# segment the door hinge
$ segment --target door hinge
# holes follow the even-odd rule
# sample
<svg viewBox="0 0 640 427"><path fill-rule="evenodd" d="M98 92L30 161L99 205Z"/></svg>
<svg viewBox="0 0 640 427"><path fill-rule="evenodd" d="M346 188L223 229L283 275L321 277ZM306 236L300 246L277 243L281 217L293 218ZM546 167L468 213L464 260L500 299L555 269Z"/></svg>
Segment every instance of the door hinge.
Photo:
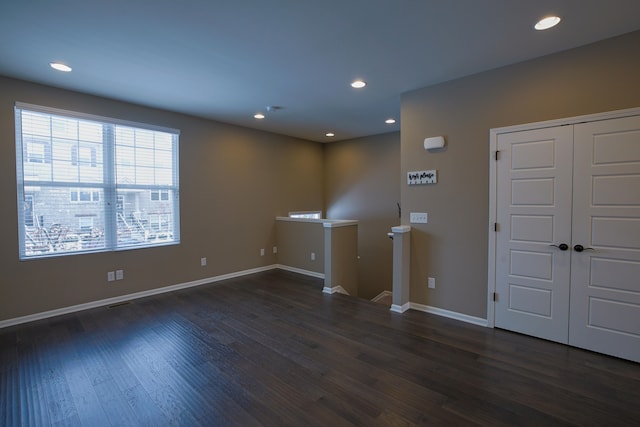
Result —
<svg viewBox="0 0 640 427"><path fill-rule="evenodd" d="M494 232L498 232L498 229L499 227L497 222L495 222L494 225Z"/></svg>
<svg viewBox="0 0 640 427"><path fill-rule="evenodd" d="M498 298L498 295L495 291L492 296L494 302L496 302Z"/></svg>
<svg viewBox="0 0 640 427"><path fill-rule="evenodd" d="M498 150L496 150L495 155L495 160L498 161L499 159L499 155L500 151Z"/></svg>

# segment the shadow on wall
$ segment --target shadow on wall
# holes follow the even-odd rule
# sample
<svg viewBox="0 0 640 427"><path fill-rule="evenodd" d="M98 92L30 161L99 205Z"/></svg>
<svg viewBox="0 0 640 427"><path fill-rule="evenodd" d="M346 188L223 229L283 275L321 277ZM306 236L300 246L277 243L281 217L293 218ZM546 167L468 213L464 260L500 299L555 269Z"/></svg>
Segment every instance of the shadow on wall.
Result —
<svg viewBox="0 0 640 427"><path fill-rule="evenodd" d="M324 145L325 210L329 219L344 218L358 220L358 296L369 300L392 288L392 245L387 236L392 227L400 224L398 213L398 203L400 199L400 132L384 134L328 144Z"/></svg>

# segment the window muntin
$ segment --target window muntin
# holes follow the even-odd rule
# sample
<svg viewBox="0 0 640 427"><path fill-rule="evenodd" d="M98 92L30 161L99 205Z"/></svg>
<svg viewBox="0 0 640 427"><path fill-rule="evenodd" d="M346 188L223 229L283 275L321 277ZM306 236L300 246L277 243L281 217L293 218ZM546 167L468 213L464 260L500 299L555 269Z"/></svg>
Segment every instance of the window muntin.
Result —
<svg viewBox="0 0 640 427"><path fill-rule="evenodd" d="M179 243L178 131L70 112L23 104L16 104L16 129L20 259L95 251L126 249ZM158 201L152 201L155 194Z"/></svg>

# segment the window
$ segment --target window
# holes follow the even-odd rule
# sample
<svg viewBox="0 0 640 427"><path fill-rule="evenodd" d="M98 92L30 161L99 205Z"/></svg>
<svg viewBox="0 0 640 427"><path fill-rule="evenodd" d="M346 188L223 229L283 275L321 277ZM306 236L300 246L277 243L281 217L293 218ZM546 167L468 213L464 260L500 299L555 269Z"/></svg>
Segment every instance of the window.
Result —
<svg viewBox="0 0 640 427"><path fill-rule="evenodd" d="M71 191L70 196L71 202L96 202L100 201L100 191L89 191L77 190L75 191Z"/></svg>
<svg viewBox="0 0 640 427"><path fill-rule="evenodd" d="M24 204L23 208L24 218L24 223L25 227L34 227L33 202L33 195L29 194L24 194Z"/></svg>
<svg viewBox="0 0 640 427"><path fill-rule="evenodd" d="M71 150L72 165L87 165L93 167L97 167L97 150L95 146L79 145L80 146L72 145Z"/></svg>
<svg viewBox="0 0 640 427"><path fill-rule="evenodd" d="M21 259L98 251L117 250L180 243L179 214L178 131L43 107L17 103L15 108L16 120L19 250Z"/></svg>
<svg viewBox="0 0 640 427"><path fill-rule="evenodd" d="M290 218L314 219L321 219L321 211L301 211L299 212L290 212L289 215Z"/></svg>
<svg viewBox="0 0 640 427"><path fill-rule="evenodd" d="M44 141L38 141L34 139L34 140L25 141L26 158L27 162L34 163L51 163L51 158L50 151L48 142Z"/></svg>
<svg viewBox="0 0 640 427"><path fill-rule="evenodd" d="M168 201L169 199L169 192L165 190L159 190L157 191L151 191L151 201Z"/></svg>
<svg viewBox="0 0 640 427"><path fill-rule="evenodd" d="M91 233L93 229L94 225L92 216L81 216L79 217L78 218L78 227L80 232L83 233Z"/></svg>

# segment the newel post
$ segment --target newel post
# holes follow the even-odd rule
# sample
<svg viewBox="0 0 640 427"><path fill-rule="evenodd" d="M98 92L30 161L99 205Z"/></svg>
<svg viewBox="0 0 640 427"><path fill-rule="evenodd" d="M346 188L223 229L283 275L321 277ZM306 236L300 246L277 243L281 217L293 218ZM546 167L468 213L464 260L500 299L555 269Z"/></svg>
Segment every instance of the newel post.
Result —
<svg viewBox="0 0 640 427"><path fill-rule="evenodd" d="M393 273L392 296L392 304L390 310L394 312L402 313L409 309L410 304L409 300L410 296L410 235L411 227L403 225L401 226L392 227L393 237Z"/></svg>

